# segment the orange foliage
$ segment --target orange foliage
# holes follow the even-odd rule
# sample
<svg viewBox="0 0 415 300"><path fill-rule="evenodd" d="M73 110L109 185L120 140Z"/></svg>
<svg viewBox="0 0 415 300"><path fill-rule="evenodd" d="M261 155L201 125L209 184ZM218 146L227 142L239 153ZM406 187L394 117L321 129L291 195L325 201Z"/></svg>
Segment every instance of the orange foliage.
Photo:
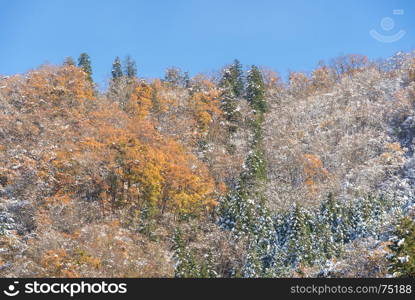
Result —
<svg viewBox="0 0 415 300"><path fill-rule="evenodd" d="M221 110L219 108L220 103L219 100L220 93L218 89L210 89L207 91L197 92L193 95L192 100L192 110L200 133L205 133L208 129L210 124L213 120L214 117L221 114Z"/></svg>
<svg viewBox="0 0 415 300"><path fill-rule="evenodd" d="M318 189L317 186L317 182L326 179L329 175L328 171L324 167L322 162L318 156L311 154L306 154L302 157L304 157L304 167L303 171L305 176L305 183L309 189L310 193L316 193Z"/></svg>
<svg viewBox="0 0 415 300"><path fill-rule="evenodd" d="M74 266L71 262L71 258L64 249L58 249L54 250L48 250L44 255L41 261L41 265L48 271L48 275L52 277L65 277L72 278L79 277L74 268Z"/></svg>
<svg viewBox="0 0 415 300"><path fill-rule="evenodd" d="M86 100L90 100L94 99L94 94L93 89L90 83L86 78L85 74L81 69L74 66L64 66L60 67L47 66L27 74L23 87L23 96L27 105L36 106L42 103L52 104L56 106L65 104L69 106L75 106Z"/></svg>
<svg viewBox="0 0 415 300"><path fill-rule="evenodd" d="M317 90L324 90L322 91L329 89L334 83L331 76L330 71L330 69L325 66L322 66L322 67L315 69L312 74L312 84L314 89Z"/></svg>
<svg viewBox="0 0 415 300"><path fill-rule="evenodd" d="M164 138L155 130L150 121L124 118L126 128L118 128L109 121L115 114L115 107L90 113L90 122L95 126L84 129L90 133L76 144L69 146L73 151L60 151L53 163L58 170L60 181L70 181L63 186L69 192L76 186L80 176L85 178L81 181L93 183L96 190L96 197L111 207L122 205L132 205L138 209L147 203L157 207L163 212L167 210L188 213L196 211L201 208L208 208L216 203L213 197L215 189L215 185L206 168L194 156L172 139Z"/></svg>
<svg viewBox="0 0 415 300"><path fill-rule="evenodd" d="M136 117L142 119L146 117L149 113L152 107L152 100L151 102L152 91L151 87L144 83L136 83L137 85L134 90L127 104L127 112Z"/></svg>

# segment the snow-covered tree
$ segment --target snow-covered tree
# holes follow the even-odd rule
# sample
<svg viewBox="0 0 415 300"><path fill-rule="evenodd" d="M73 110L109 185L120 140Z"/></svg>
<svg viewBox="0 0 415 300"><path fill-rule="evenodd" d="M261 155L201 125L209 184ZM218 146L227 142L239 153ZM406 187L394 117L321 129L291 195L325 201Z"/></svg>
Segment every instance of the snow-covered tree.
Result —
<svg viewBox="0 0 415 300"><path fill-rule="evenodd" d="M122 68L120 58L117 56L114 61L112 65L112 69L111 74L112 72L112 77L114 80L123 76Z"/></svg>

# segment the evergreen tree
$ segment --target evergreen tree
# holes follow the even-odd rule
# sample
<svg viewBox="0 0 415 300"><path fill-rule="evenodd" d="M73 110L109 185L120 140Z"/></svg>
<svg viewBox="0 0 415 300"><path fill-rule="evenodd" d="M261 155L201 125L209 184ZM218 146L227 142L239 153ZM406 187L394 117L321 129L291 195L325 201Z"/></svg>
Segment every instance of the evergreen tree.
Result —
<svg viewBox="0 0 415 300"><path fill-rule="evenodd" d="M206 255L204 260L197 261L196 256L193 249L189 249L186 245L181 232L178 228L174 233L173 238L173 248L175 255L176 264L175 265L175 277L182 278L214 278L219 276L215 270L213 258L211 251Z"/></svg>
<svg viewBox="0 0 415 300"><path fill-rule="evenodd" d="M63 64L67 66L75 66L75 62L73 58L69 56L70 57L66 57Z"/></svg>
<svg viewBox="0 0 415 300"><path fill-rule="evenodd" d="M408 217L404 217L400 222L396 229L396 237L392 240L392 244L389 246L392 252L392 254L388 257L391 263L389 271L395 277L415 278L415 222Z"/></svg>
<svg viewBox="0 0 415 300"><path fill-rule="evenodd" d="M320 263L324 263L327 259L331 259L339 255L339 248L335 240L334 235L329 224L323 222L317 224L317 228L316 230L318 238L314 240L314 246Z"/></svg>
<svg viewBox="0 0 415 300"><path fill-rule="evenodd" d="M297 267L301 264L311 265L314 259L313 247L313 234L311 217L307 211L298 205L294 204L291 210L290 214L288 214L286 234L287 238L285 245L285 249L287 254L287 263L293 267Z"/></svg>
<svg viewBox="0 0 415 300"><path fill-rule="evenodd" d="M231 77L232 75L232 81L233 91L236 97L242 97L244 92L244 84L243 71L242 64L238 61L240 60L235 59L233 63L230 67Z"/></svg>
<svg viewBox="0 0 415 300"><path fill-rule="evenodd" d="M242 96L244 87L242 66L238 60L235 60L233 64L223 70L221 79L219 85L222 90L221 101L221 108L224 112L227 120L231 122L230 127L230 131L232 132L236 131L236 123L241 119L241 115L238 109L238 104L239 100L238 98Z"/></svg>
<svg viewBox="0 0 415 300"><path fill-rule="evenodd" d="M240 62L235 58L234 62L223 70L222 77L218 85L222 88L229 89L232 94L237 98L242 97L244 92L244 80L242 66Z"/></svg>
<svg viewBox="0 0 415 300"><path fill-rule="evenodd" d="M114 80L123 76L122 68L121 63L121 62L118 56L117 56L114 61L112 65L112 76Z"/></svg>
<svg viewBox="0 0 415 300"><path fill-rule="evenodd" d="M178 68L174 67L170 68L168 68L165 73L164 79L163 81L175 87L184 86L184 75L182 75L182 71Z"/></svg>
<svg viewBox="0 0 415 300"><path fill-rule="evenodd" d="M347 234L347 230L348 224L347 215L342 207L336 200L333 194L330 192L326 200L322 202L320 209L319 224L326 224L333 235L334 242L337 244L342 244L348 240Z"/></svg>
<svg viewBox="0 0 415 300"><path fill-rule="evenodd" d="M184 72L183 79L183 83L185 88L190 88L191 86L191 80L188 72L186 72L188 71Z"/></svg>
<svg viewBox="0 0 415 300"><path fill-rule="evenodd" d="M176 262L175 269L175 277L182 278L194 278L198 277L199 273L198 268L194 255L189 251L188 251L184 240L183 240L181 231L178 229L174 232L173 239L173 248L175 255Z"/></svg>
<svg viewBox="0 0 415 300"><path fill-rule="evenodd" d="M201 278L216 278L218 277L218 273L215 270L213 255L212 254L210 250L206 255L205 257L205 261L202 262L200 267L199 276Z"/></svg>
<svg viewBox="0 0 415 300"><path fill-rule="evenodd" d="M260 71L257 66L252 66L248 72L247 81L247 89L246 93L247 99L249 103L256 113L261 115L267 111L267 105L265 97L265 87L262 75Z"/></svg>
<svg viewBox="0 0 415 300"><path fill-rule="evenodd" d="M127 56L125 60L125 73L128 78L132 78L136 77L137 73L137 71L136 62L129 56Z"/></svg>
<svg viewBox="0 0 415 300"><path fill-rule="evenodd" d="M92 83L93 83L92 74L92 70L90 58L88 54L86 53L81 53L78 59L78 66L84 71L87 76L87 79Z"/></svg>

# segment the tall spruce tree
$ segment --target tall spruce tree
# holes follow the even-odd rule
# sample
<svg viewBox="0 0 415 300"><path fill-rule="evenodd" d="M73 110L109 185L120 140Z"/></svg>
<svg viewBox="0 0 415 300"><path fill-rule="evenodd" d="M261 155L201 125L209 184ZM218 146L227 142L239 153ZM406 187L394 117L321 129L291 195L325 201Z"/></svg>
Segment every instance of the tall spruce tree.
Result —
<svg viewBox="0 0 415 300"><path fill-rule="evenodd" d="M122 68L120 58L117 56L114 61L112 65L112 76L114 80L119 78L123 76Z"/></svg>
<svg viewBox="0 0 415 300"><path fill-rule="evenodd" d="M288 259L286 262L295 268L302 264L311 265L314 259L313 242L313 225L311 217L308 211L307 211L301 206L295 204L288 215L287 224L287 240L285 245Z"/></svg>
<svg viewBox="0 0 415 300"><path fill-rule="evenodd" d="M258 67L253 65L249 71L248 70L247 83L246 96L249 103L256 113L261 115L267 111L267 105L265 97L265 87L262 74Z"/></svg>
<svg viewBox="0 0 415 300"><path fill-rule="evenodd" d="M242 64L238 61L240 60L235 59L233 63L224 69L223 72L222 77L219 83L221 87L229 87L237 98L242 97L244 93L244 82L243 69Z"/></svg>
<svg viewBox="0 0 415 300"><path fill-rule="evenodd" d="M63 64L67 66L75 66L75 62L74 60L71 56L67 56L69 57L66 57Z"/></svg>
<svg viewBox="0 0 415 300"><path fill-rule="evenodd" d="M242 97L244 93L244 84L243 69L242 65L239 61L236 58L230 68L233 80L233 87L236 97Z"/></svg>
<svg viewBox="0 0 415 300"><path fill-rule="evenodd" d="M89 55L86 53L81 53L78 59L78 66L84 71L87 76L88 82L89 80L92 84L93 83L92 74L92 70L91 61Z"/></svg>
<svg viewBox="0 0 415 300"><path fill-rule="evenodd" d="M125 75L130 78L133 78L137 76L137 71L136 62L130 57L132 56L127 56L125 60Z"/></svg>
<svg viewBox="0 0 415 300"><path fill-rule="evenodd" d="M222 101L221 107L225 114L227 120L231 122L230 131L236 131L235 124L241 117L238 108L239 97L243 96L244 90L244 86L242 66L238 60L235 60L234 63L224 69L222 73L222 77L219 84L222 90L222 95L221 97Z"/></svg>

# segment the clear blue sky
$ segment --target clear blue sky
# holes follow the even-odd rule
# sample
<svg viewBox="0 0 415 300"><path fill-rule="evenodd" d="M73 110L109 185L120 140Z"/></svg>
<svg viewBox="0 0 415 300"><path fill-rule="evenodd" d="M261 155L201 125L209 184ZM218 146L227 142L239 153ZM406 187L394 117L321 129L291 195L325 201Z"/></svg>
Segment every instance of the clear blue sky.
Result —
<svg viewBox="0 0 415 300"><path fill-rule="evenodd" d="M346 0L250 0L206 0L144 1L134 0L0 0L0 74L21 73L45 63L61 63L65 56L77 58L80 52L89 52L93 63L94 78L101 86L110 76L111 64L115 56L123 57L129 53L137 62L139 77L161 77L167 67L176 66L193 74L215 70L237 58L245 65L255 64L269 67L285 75L288 70L308 71L315 67L320 59L328 60L340 54L355 53L367 54L371 59L387 57L400 50L406 51L415 49L415 1L411 0ZM393 43L382 43L372 38L369 33L372 28L382 34L390 36L402 30L406 30L406 36ZM386 26L381 26L380 21L386 17L393 19L396 27ZM404 9L404 15L393 15L393 9Z"/></svg>

